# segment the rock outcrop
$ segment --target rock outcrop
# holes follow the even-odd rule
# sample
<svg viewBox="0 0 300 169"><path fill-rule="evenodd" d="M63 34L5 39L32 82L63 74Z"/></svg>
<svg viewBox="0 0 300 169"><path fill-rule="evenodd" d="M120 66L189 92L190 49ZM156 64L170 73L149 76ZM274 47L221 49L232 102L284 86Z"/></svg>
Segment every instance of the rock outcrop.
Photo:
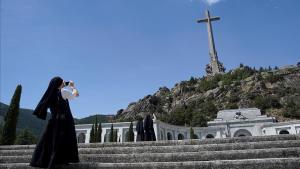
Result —
<svg viewBox="0 0 300 169"><path fill-rule="evenodd" d="M116 121L127 121L134 120L139 116L143 117L147 114L155 114L161 120L172 124L178 118L185 118L182 122L176 123L180 125L205 126L205 123L195 122L192 121L193 117L205 116L204 121L210 120L215 117L217 111L222 109L243 108L256 107L261 109L263 113L271 116L275 116L279 121L283 121L293 119L300 119L300 66L291 66L286 68L264 69L256 70L247 66L241 66L241 67L223 74L212 77L192 78L187 81L183 81L177 84L171 90L166 87L162 87L152 95L149 95L135 102L129 104L127 108L118 112L115 118Z"/></svg>

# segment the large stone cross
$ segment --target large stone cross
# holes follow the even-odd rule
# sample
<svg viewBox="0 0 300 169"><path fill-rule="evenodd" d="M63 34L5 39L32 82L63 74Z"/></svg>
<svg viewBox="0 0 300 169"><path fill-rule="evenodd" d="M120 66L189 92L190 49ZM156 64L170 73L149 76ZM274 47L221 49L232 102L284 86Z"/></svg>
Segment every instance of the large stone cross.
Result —
<svg viewBox="0 0 300 169"><path fill-rule="evenodd" d="M210 13L207 9L206 12L206 17L205 19L201 19L196 22L201 23L205 22L207 23L207 27L209 44L210 64L209 63L206 67L206 71L208 75L214 75L219 73L223 73L225 70L221 62L219 62L215 46L214 40L212 27L211 22L214 21L220 20L220 17L212 17L211 18Z"/></svg>

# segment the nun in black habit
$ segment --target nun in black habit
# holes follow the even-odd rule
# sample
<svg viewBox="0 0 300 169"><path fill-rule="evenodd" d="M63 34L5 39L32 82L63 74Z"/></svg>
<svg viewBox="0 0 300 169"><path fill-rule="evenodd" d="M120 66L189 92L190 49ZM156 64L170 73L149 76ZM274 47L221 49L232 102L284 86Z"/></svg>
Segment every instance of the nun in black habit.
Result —
<svg viewBox="0 0 300 169"><path fill-rule="evenodd" d="M144 131L143 122L143 118L142 117L138 117L138 121L136 125L137 136L136 141L144 141Z"/></svg>
<svg viewBox="0 0 300 169"><path fill-rule="evenodd" d="M156 140L153 124L153 120L152 120L150 115L149 114L145 117L144 122L145 138L144 137L145 141L156 141Z"/></svg>
<svg viewBox="0 0 300 169"><path fill-rule="evenodd" d="M77 90L74 87L74 83L72 86L73 92L69 93L64 89L65 83L62 78L58 77L54 77L50 82L48 88L41 99L34 111L33 114L39 118L45 120L47 115L48 108L50 109L51 115L46 127L43 132L36 146L30 162L30 166L34 167L38 167L50 169L54 169L56 165L61 164L75 163L79 162L77 142L74 122L69 105L68 98L71 99L71 94L75 97L78 96Z"/></svg>

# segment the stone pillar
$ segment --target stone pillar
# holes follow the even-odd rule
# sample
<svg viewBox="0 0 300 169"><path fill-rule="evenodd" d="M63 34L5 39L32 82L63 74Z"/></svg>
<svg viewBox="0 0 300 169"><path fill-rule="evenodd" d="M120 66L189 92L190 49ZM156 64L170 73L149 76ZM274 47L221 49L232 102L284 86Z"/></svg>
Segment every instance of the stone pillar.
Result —
<svg viewBox="0 0 300 169"><path fill-rule="evenodd" d="M289 134L297 134L296 125L292 124L294 125L291 125L291 133Z"/></svg>
<svg viewBox="0 0 300 169"><path fill-rule="evenodd" d="M157 120L154 119L153 122L154 120L153 125L153 126L156 138L156 141L158 141L160 136L159 136L158 132L159 133Z"/></svg>
<svg viewBox="0 0 300 169"><path fill-rule="evenodd" d="M120 142L122 143L123 142L123 138L124 128L121 128L119 132L120 132Z"/></svg>
<svg viewBox="0 0 300 169"><path fill-rule="evenodd" d="M87 131L85 137L85 143L89 143L90 137L90 135L91 129L87 129Z"/></svg>
<svg viewBox="0 0 300 169"><path fill-rule="evenodd" d="M101 143L104 143L105 136L107 129L106 128L102 128L101 139Z"/></svg>

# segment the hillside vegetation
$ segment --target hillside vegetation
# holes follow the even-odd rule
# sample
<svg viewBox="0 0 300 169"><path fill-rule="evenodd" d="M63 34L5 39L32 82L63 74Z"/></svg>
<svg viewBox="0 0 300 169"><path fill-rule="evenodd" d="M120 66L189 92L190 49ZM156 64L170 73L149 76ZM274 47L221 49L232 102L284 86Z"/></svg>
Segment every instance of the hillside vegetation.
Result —
<svg viewBox="0 0 300 169"><path fill-rule="evenodd" d="M283 68L261 68L258 70L241 64L239 68L230 71L224 74L220 74L213 77L207 77L197 78L191 77L190 80L180 82L171 89L166 87L162 87L155 93L137 101L129 104L127 108L119 110L114 121L129 121L137 119L140 116L145 117L146 114L155 114L157 118L168 123L177 125L198 126L206 126L207 121L211 120L216 117L216 113L220 110L226 109L247 108L256 107L261 109L262 113L267 115L276 117L278 121L284 121L294 119L300 119L300 65Z"/></svg>

